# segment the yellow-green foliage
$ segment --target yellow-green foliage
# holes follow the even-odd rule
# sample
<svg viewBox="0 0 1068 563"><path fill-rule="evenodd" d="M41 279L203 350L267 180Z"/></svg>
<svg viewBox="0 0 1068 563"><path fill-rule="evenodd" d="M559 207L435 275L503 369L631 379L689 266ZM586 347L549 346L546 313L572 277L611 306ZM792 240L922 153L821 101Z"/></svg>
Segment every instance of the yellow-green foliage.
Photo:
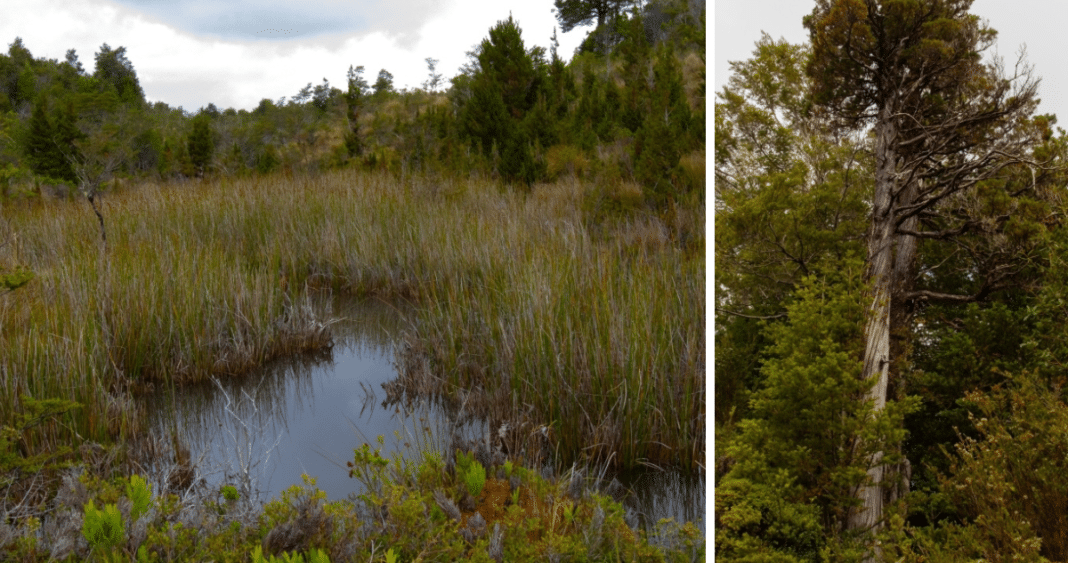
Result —
<svg viewBox="0 0 1068 563"><path fill-rule="evenodd" d="M467 490L471 496L477 498L481 493L486 481L486 471L482 464L473 458L473 454L469 455L457 450L456 457L456 470L461 482L465 485Z"/></svg>
<svg viewBox="0 0 1068 563"><path fill-rule="evenodd" d="M117 547L124 541L125 535L122 517L116 505L112 504L105 505L103 509L97 509L91 499L85 507L83 521L82 534L94 550L106 551Z"/></svg>
<svg viewBox="0 0 1068 563"><path fill-rule="evenodd" d="M584 177L589 166L589 160L582 150L572 145L556 145L547 149L546 156L548 178L555 179L566 176Z"/></svg>
<svg viewBox="0 0 1068 563"><path fill-rule="evenodd" d="M294 552L285 552L279 557L274 556L264 557L260 546L257 546L251 555L252 561L254 563L330 563L330 558L324 551L316 549L310 550L307 554L307 559L304 555Z"/></svg>
<svg viewBox="0 0 1068 563"><path fill-rule="evenodd" d="M613 221L633 215L644 207L645 198L641 186L632 182L615 181L595 186L588 190L583 201L583 208L589 221L594 224L599 224Z"/></svg>
<svg viewBox="0 0 1068 563"><path fill-rule="evenodd" d="M706 181L706 169L705 152L703 149L683 155L680 160L680 167L682 171L682 181L688 191L694 191L698 193L703 197Z"/></svg>
<svg viewBox="0 0 1068 563"><path fill-rule="evenodd" d="M129 481L125 488L126 496L131 502L130 517L132 521L136 522L148 510L151 499L151 485L147 483L143 477L135 474L130 476Z"/></svg>
<svg viewBox="0 0 1068 563"><path fill-rule="evenodd" d="M0 291L11 291L19 288L27 284L34 277L32 272L18 268L13 271L5 273L0 273Z"/></svg>
<svg viewBox="0 0 1068 563"><path fill-rule="evenodd" d="M55 547L66 546L58 560L127 561L315 562L338 561L404 561L449 562L467 560L541 561L554 558L577 561L695 561L704 558L704 545L695 526L662 522L657 531L660 548L625 524L623 506L593 491L577 499L567 496L565 483L545 481L536 472L514 465L511 472L519 481L516 495L485 495L474 510L460 513L460 482L447 472L437 456L407 460L398 456L383 465L381 456L356 454L351 467L359 473L376 475L380 485L356 500L329 501L311 477L290 488L249 516L217 515L212 495L180 498L172 493L154 496L136 522L124 522L120 487L125 482L128 491L142 486L140 476L110 480L84 474L80 480L86 499L81 529L69 529L61 523L70 519L69 502L57 496L42 518L27 517L15 526L4 524L5 542L0 547L4 560L31 561L55 560ZM507 491L508 482L494 479L494 486ZM474 524L476 511L483 516L481 527ZM87 541L75 543L71 534L80 534ZM452 506L448 517L442 509L443 503ZM42 536L37 533L42 527L53 531Z"/></svg>
<svg viewBox="0 0 1068 563"><path fill-rule="evenodd" d="M78 403L56 399L37 400L21 395L21 410L16 411L11 425L0 424L0 492L23 479L35 479L42 470L51 474L53 470L67 466L64 458L71 455L71 448L65 444L39 453L26 455L28 451L35 449L24 439L30 430L55 426L55 421L68 418L70 413L81 407Z"/></svg>
<svg viewBox="0 0 1068 563"><path fill-rule="evenodd" d="M704 107L705 103L704 91L706 70L703 58L695 52L690 52L681 57L681 68L684 79L684 89L687 101L691 109L696 111Z"/></svg>
<svg viewBox="0 0 1068 563"><path fill-rule="evenodd" d="M973 391L966 394L960 404L970 407L969 421L974 427L974 434L961 436L952 453L949 474L939 475L939 490L931 495L913 494L912 505L941 513L950 507L956 516L926 528L915 528L906 523L904 513L892 515L884 543L896 550L894 558L898 560L948 562L984 560L994 562L1025 561L1063 561L1068 555L1068 485L1063 477L1068 467L1068 410L1063 389L1030 371L1016 374L1001 373L1007 381L986 392Z"/></svg>

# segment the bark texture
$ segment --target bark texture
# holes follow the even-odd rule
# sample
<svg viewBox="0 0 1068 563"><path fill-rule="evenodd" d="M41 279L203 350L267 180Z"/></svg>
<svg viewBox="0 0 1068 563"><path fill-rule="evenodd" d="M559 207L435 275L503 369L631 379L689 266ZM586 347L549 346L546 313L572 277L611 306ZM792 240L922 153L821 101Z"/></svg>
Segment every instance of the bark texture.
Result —
<svg viewBox="0 0 1068 563"><path fill-rule="evenodd" d="M865 398L872 402L875 413L885 409L889 381L890 351L890 320L894 266L893 251L896 227L893 198L896 181L896 151L897 129L893 119L888 119L892 108L885 106L876 127L876 179L871 231L868 241L868 278L871 282L871 298L865 331L866 340L862 378L874 381ZM860 487L856 495L863 504L851 513L848 524L851 529L871 529L876 526L883 512L882 483L884 479L883 452L876 452L870 462L869 483Z"/></svg>

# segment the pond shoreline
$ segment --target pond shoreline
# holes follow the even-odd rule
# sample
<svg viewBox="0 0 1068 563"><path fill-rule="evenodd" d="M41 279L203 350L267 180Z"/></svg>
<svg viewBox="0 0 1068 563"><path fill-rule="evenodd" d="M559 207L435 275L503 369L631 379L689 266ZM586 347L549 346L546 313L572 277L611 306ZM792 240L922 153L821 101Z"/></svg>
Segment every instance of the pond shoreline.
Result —
<svg viewBox="0 0 1068 563"><path fill-rule="evenodd" d="M174 391L199 414L187 415L183 421L158 419L149 425L160 435L179 428L195 459L203 459L199 474L210 475L216 488L248 467L263 469L260 479L266 479L262 499L272 498L300 479L299 474L307 471L332 500L359 492L346 474L345 464L353 449L384 434L389 446L385 451L419 459L427 446L440 455L459 439L475 445L490 429L486 422L471 414L457 431L457 412L425 396L404 404L383 400L384 390L395 383L397 364L392 356L413 309L399 310L395 305L380 301L338 297L318 300L317 315L338 317L339 321L333 324L335 345L329 349L275 359L233 381L180 388ZM590 477L602 475L602 489L615 479L629 495L619 497L630 512L630 523L648 529L662 517L672 517L682 521L695 521L704 530L704 477L668 468L660 476L647 471L618 472L602 467L586 470ZM243 451L251 445L270 459L221 460L224 442L230 451ZM157 415L170 411L173 418L175 397L157 396L145 398ZM310 423L306 420L326 417L351 425L351 430L324 422ZM291 441L316 442L317 452L294 446ZM410 445L405 449L396 444L393 432L401 432ZM351 411L334 404L336 396L346 395ZM299 450L309 459L285 460ZM699 508L685 500L700 497ZM555 470L555 479L563 479L565 471ZM219 414L218 422L211 422L210 411ZM250 429L258 431L260 435L239 434ZM332 441L325 434L329 431L339 435ZM672 494L656 494L655 490L673 490ZM335 375L340 372L355 373L354 377ZM422 446L411 447L411 441L421 440ZM203 457L206 448L217 453Z"/></svg>

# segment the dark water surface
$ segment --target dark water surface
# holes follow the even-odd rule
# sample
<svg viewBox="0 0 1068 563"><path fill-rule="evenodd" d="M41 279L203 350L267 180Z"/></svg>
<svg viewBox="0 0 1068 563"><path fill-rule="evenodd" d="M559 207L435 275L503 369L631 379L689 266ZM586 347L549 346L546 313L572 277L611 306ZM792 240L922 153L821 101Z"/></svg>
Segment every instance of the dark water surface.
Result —
<svg viewBox="0 0 1068 563"><path fill-rule="evenodd" d="M276 360L246 376L157 394L147 400L152 430L162 438L177 433L189 447L199 476L212 485L247 483L266 501L292 485L301 483L304 472L316 478L318 486L334 501L361 492L358 482L349 478L345 463L352 459L353 449L365 443L376 445L379 436L384 437L383 456L398 453L415 460L422 449L443 450L453 424L443 408L425 401L410 407L383 407L385 395L381 385L395 378L394 348L404 327L403 313L392 305L372 300L333 299L329 306L333 316L343 319L334 326L335 346L329 351ZM673 471L642 471L616 476L633 493L624 501L633 523L647 527L663 517L695 522L704 531L706 491L705 478ZM470 436L483 435L482 425L467 424L461 431Z"/></svg>

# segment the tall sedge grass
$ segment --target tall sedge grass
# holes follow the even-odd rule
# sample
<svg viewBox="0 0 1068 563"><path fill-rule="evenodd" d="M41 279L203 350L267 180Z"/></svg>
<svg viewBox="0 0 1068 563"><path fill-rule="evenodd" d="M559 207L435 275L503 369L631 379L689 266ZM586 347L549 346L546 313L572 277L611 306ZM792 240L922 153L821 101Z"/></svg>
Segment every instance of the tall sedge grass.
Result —
<svg viewBox="0 0 1068 563"><path fill-rule="evenodd" d="M284 176L170 185L150 185L107 195L103 205L109 247L104 251L95 217L82 200L0 203L9 244L0 249L0 267L21 264L38 275L30 285L0 299L0 424L13 419L22 395L65 398L85 404L71 428L52 426L27 439L42 445L78 436L97 439L138 430L140 416L132 410L131 389L157 382L188 382L219 374L239 374L272 356L329 345L328 319L317 318L308 302L310 287L412 299L419 311L408 340L408 365L430 366L422 375L444 394L479 394L485 413L501 421L550 423L562 453L607 458L630 465L642 461L692 464L704 456L704 258L677 250L659 218L630 217L592 235L585 225L581 202L592 186L573 180L538 186L528 195L503 191L493 183L391 177L339 171L313 176Z"/></svg>
<svg viewBox="0 0 1068 563"><path fill-rule="evenodd" d="M481 410L502 421L554 422L553 434L565 460L582 455L621 463L698 464L704 456L703 266L664 244L652 255L646 248L594 242L579 229L564 229L554 239L549 237L475 283L444 288L430 297L417 326L411 347L432 360L427 375L442 375L440 390L482 390L482 397L474 399Z"/></svg>

